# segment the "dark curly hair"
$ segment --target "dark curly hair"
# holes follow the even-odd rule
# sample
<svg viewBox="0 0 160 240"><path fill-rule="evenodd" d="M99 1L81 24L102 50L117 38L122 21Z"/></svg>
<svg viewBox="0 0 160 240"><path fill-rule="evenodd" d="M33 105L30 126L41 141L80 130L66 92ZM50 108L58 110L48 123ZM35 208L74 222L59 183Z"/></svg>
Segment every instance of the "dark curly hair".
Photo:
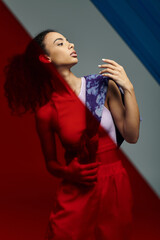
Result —
<svg viewBox="0 0 160 240"><path fill-rule="evenodd" d="M4 68L5 75L5 79L4 88L5 96L7 99L9 108L11 109L11 115L16 115L20 116L30 110L32 114L36 111L37 107L40 107L49 101L51 94L54 90L53 83L52 85L53 77L51 67L52 63L44 64L39 59L39 55L43 53L47 54L44 43L44 39L47 34L51 32L57 32L56 30L52 30L48 29L38 34L28 45L24 53L13 56L9 61L8 65Z"/></svg>

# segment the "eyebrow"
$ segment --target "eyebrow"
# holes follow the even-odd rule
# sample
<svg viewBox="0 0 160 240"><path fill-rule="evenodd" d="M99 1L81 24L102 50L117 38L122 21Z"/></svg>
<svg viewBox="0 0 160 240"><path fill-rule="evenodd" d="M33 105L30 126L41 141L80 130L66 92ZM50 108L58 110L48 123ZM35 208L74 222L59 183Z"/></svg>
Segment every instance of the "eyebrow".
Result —
<svg viewBox="0 0 160 240"><path fill-rule="evenodd" d="M58 38L55 40L54 40L53 44L54 43L58 40L64 40L63 38ZM69 40L67 39L66 39L67 42Z"/></svg>

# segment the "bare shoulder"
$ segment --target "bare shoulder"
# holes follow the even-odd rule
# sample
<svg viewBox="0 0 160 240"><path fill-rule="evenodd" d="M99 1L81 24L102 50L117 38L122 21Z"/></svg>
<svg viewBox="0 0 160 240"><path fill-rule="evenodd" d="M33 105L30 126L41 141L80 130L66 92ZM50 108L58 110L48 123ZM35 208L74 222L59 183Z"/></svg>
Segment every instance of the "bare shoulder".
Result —
<svg viewBox="0 0 160 240"><path fill-rule="evenodd" d="M57 112L53 104L52 103L51 105L49 101L47 104L41 107L36 111L35 116L36 126L40 128L51 129L49 130L57 131L58 127L58 123Z"/></svg>
<svg viewBox="0 0 160 240"><path fill-rule="evenodd" d="M47 123L48 121L48 124L51 120L52 112L51 106L47 103L47 104L39 108L35 113L35 117L37 121L42 121Z"/></svg>

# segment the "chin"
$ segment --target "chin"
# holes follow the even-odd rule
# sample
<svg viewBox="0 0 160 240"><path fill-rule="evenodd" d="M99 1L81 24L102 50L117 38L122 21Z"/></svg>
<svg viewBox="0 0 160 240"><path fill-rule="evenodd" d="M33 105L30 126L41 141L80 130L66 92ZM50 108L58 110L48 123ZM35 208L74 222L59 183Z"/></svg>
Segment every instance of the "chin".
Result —
<svg viewBox="0 0 160 240"><path fill-rule="evenodd" d="M71 67L72 67L78 63L78 60L77 57L73 63L71 63Z"/></svg>

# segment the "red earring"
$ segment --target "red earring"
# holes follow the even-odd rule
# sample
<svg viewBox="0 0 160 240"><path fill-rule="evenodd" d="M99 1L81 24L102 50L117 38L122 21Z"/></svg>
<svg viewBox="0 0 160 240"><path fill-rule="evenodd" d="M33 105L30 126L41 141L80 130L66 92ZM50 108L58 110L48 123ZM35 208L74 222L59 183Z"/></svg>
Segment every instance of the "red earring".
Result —
<svg viewBox="0 0 160 240"><path fill-rule="evenodd" d="M50 61L45 57L46 56L42 54L40 55L39 56L39 60L44 63L50 63Z"/></svg>

